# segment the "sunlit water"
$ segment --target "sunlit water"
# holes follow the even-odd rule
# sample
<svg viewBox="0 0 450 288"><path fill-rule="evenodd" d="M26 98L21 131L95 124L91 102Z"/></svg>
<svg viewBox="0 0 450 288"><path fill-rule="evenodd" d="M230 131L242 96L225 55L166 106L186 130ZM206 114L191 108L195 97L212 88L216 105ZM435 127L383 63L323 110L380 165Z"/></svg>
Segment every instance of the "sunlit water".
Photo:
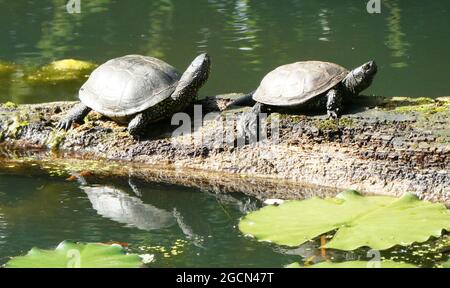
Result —
<svg viewBox="0 0 450 288"><path fill-rule="evenodd" d="M381 14L369 14L366 9L366 1L345 0L341 1L289 0L284 1L212 0L187 1L183 0L130 0L126 1L110 0L81 0L81 14L68 14L63 1L42 0L38 1L19 0L15 1L0 0L0 59L30 65L41 65L57 59L74 58L89 60L101 63L111 58L133 53L148 55L162 58L182 71L199 52L207 51L213 56L213 68L210 80L202 91L202 95L230 92L246 92L256 88L263 76L277 66L295 61L316 59L336 62L348 68L354 67L370 59L375 59L381 68L375 82L367 94L414 96L444 96L450 93L448 86L450 61L448 55L450 48L449 28L450 24L450 0L423 1L399 0L382 0ZM12 83L1 79L0 92L0 101L11 100L18 103L31 103L65 99L75 99L79 84L66 87L27 87L19 81Z"/></svg>
<svg viewBox="0 0 450 288"><path fill-rule="evenodd" d="M48 249L52 249L63 240L90 242L125 242L129 244L128 251L140 254L155 254L155 262L149 266L156 267L282 267L287 264L295 262L312 264L326 259L336 261L363 260L372 260L373 256L365 249L350 253L328 250L324 252L319 249L320 241L316 240L296 248L290 249L267 243L258 242L241 234L237 227L240 218L249 212L262 207L260 202L247 196L234 194L228 195L203 192L196 189L157 183L144 183L132 179L120 181L111 179L95 183L83 183L68 181L66 177L51 176L35 167L21 167L20 172L14 167L2 166L0 170L0 264L4 264L12 256L23 255L34 246ZM380 257L431 267L445 261L448 255L434 248L439 239L408 249L398 247L382 253ZM176 240L185 242L183 247L175 248Z"/></svg>

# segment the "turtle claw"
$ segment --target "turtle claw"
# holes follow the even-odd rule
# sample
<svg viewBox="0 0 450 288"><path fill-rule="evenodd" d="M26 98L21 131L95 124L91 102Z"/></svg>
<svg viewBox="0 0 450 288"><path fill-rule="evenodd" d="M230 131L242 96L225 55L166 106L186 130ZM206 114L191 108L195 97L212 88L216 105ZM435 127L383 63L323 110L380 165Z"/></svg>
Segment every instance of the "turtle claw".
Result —
<svg viewBox="0 0 450 288"><path fill-rule="evenodd" d="M67 131L71 128L74 123L83 123L83 120L88 114L91 110L90 108L86 106L82 103L80 103L72 108L68 113L68 114L61 118L57 125L56 124L56 129L59 131L63 130Z"/></svg>
<svg viewBox="0 0 450 288"><path fill-rule="evenodd" d="M59 131L67 131L71 128L73 121L65 119L63 119L56 125L56 129Z"/></svg>
<svg viewBox="0 0 450 288"><path fill-rule="evenodd" d="M134 126L129 126L127 130L130 137L134 140L139 142L140 141L141 141L143 135L141 129L138 129Z"/></svg>
<svg viewBox="0 0 450 288"><path fill-rule="evenodd" d="M141 142L142 136L138 135L132 135L132 137L131 135L132 139L138 142Z"/></svg>
<svg viewBox="0 0 450 288"><path fill-rule="evenodd" d="M141 141L142 135L138 133L130 133L130 132L129 130L129 134L132 139L139 142Z"/></svg>
<svg viewBox="0 0 450 288"><path fill-rule="evenodd" d="M329 118L333 119L337 119L341 118L342 114L342 109L340 108L334 108L336 109L331 109L327 110L327 114Z"/></svg>
<svg viewBox="0 0 450 288"><path fill-rule="evenodd" d="M339 117L338 113L335 111L328 111L327 113L329 118L334 119L338 119Z"/></svg>

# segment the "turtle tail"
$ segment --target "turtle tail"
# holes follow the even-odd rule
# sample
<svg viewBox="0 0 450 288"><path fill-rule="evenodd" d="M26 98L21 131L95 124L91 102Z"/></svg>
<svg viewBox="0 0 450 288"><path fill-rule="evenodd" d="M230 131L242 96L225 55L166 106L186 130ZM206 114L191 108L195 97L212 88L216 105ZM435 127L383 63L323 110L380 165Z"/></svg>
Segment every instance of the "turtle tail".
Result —
<svg viewBox="0 0 450 288"><path fill-rule="evenodd" d="M256 102L253 98L254 91L250 93L240 97L231 102L228 106L253 106L257 103Z"/></svg>

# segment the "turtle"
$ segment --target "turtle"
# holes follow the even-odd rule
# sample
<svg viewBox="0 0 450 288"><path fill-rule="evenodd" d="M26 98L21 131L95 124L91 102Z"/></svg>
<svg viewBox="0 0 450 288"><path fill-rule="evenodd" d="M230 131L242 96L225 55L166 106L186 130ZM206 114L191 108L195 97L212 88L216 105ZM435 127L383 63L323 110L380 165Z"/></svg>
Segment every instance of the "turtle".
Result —
<svg viewBox="0 0 450 288"><path fill-rule="evenodd" d="M305 107L309 109L313 107L326 108L328 116L332 118L338 118L342 115L343 109L343 100L348 97L356 96L361 92L370 86L378 69L376 63L372 60L350 71L339 65L334 63L318 61L303 61L281 66L270 72L265 76L256 91L241 97L232 102L230 105L241 106L253 105L251 111L245 114L241 121L241 128L249 126L259 114L271 110L283 109L288 110L298 110Z"/></svg>
<svg viewBox="0 0 450 288"><path fill-rule="evenodd" d="M78 95L81 102L72 108L57 124L57 130L69 130L74 122L81 124L90 111L93 110L111 119L120 124L128 124L128 133L135 138L139 138L145 130L149 124L168 118L174 113L181 112L194 102L199 89L205 84L209 76L211 60L207 52L197 56L182 75L173 67L160 59L139 55L128 55L110 60L95 69L80 89Z"/></svg>

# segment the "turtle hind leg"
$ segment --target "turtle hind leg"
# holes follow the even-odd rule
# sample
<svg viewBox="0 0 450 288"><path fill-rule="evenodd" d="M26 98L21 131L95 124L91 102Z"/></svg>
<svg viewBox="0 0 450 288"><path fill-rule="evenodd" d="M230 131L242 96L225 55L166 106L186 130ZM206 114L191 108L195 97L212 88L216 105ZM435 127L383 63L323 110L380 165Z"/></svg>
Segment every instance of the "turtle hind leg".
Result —
<svg viewBox="0 0 450 288"><path fill-rule="evenodd" d="M140 138L148 125L150 121L148 115L144 112L138 114L129 122L128 129L127 127L128 132L133 138L138 139Z"/></svg>
<svg viewBox="0 0 450 288"><path fill-rule="evenodd" d="M342 115L343 109L343 92L339 89L332 89L327 92L326 97L327 95L327 102L326 106L327 110L327 113L330 118L338 118Z"/></svg>
<svg viewBox="0 0 450 288"><path fill-rule="evenodd" d="M59 130L66 130L66 131L70 129L73 123L77 123L81 124L82 123L84 118L88 115L91 110L92 109L88 107L82 103L79 103L70 110L59 122L56 127Z"/></svg>

